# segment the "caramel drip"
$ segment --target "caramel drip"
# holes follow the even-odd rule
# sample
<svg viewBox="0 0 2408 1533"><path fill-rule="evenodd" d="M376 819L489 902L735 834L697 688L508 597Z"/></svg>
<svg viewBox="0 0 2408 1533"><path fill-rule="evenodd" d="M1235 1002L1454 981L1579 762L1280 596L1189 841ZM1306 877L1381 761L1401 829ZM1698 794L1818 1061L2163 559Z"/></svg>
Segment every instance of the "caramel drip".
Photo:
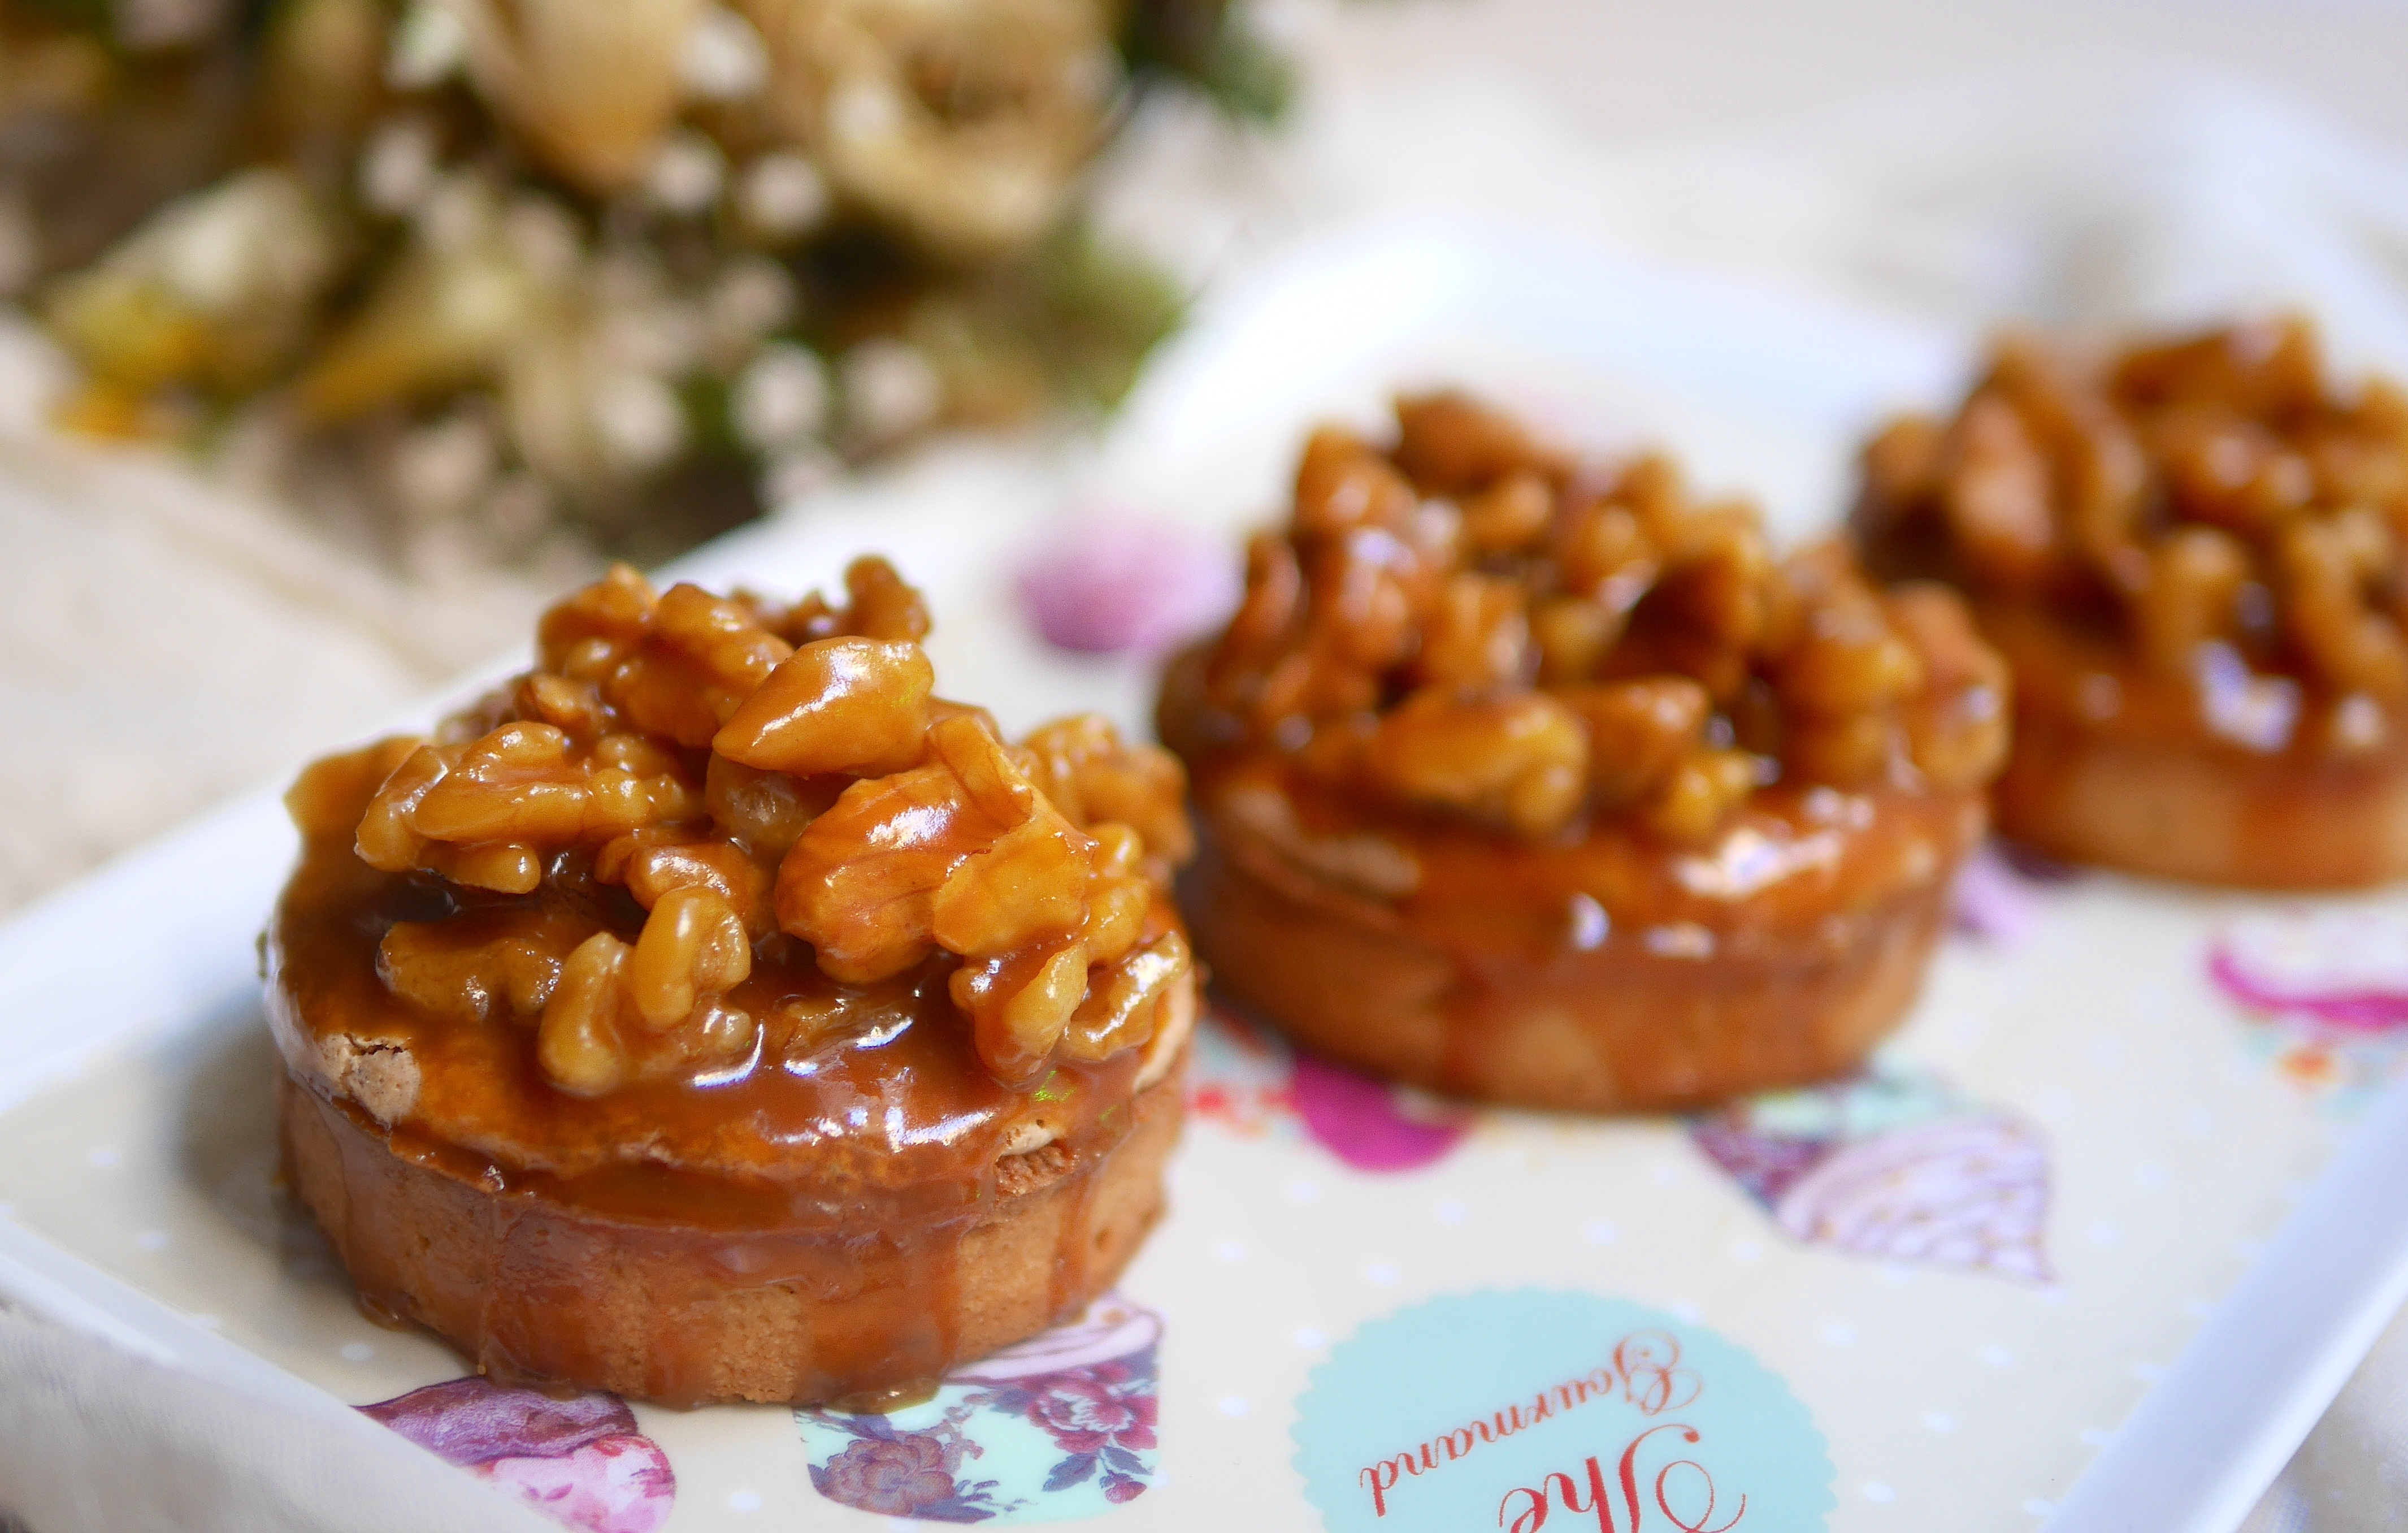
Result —
<svg viewBox="0 0 2408 1533"><path fill-rule="evenodd" d="M345 1187L361 1194L432 1168L457 1186L465 1243L500 1254L490 1263L438 1264L444 1275L429 1287L428 1266L408 1243L423 1236L364 1220L328 1220L357 1284L362 1312L388 1327L420 1324L451 1335L472 1335L478 1370L505 1383L550 1388L566 1380L624 1376L624 1362L598 1350L592 1309L597 1275L640 1270L652 1279L635 1291L614 1285L609 1303L639 1305L648 1340L642 1396L682 1405L726 1397L727 1384L715 1371L729 1306L750 1289L802 1289L814 1301L799 1332L774 1339L791 1363L789 1398L859 1401L873 1394L888 1405L930 1387L964 1358L959 1283L964 1240L978 1222L968 1218L843 1232L810 1228L733 1230L628 1225L530 1194L490 1195L430 1163L385 1156L381 1133L355 1109L288 1084L340 1149ZM1065 1177L1069 1207L1054 1254L1045 1310L1054 1319L1092 1296L1093 1196L1102 1155L1083 1157Z"/></svg>
<svg viewBox="0 0 2408 1533"><path fill-rule="evenodd" d="M1092 1176L1081 1176L1073 1186L1070 1214L1063 1224L1050 1276L1047 1310L1057 1319L1064 1318L1067 1308L1090 1291L1088 1271L1093 1250L1093 1217L1096 1182Z"/></svg>
<svg viewBox="0 0 2408 1533"><path fill-rule="evenodd" d="M376 978L377 942L395 920L423 918L431 891L407 877L375 873L329 839L312 845L278 910L269 939L271 1014L287 1057L305 1069L331 1040L351 1039L407 1051L421 1074L414 1105L395 1131L395 1150L504 1189L526 1189L597 1213L735 1228L815 1224L846 1228L860 1220L944 1221L974 1216L994 1199L994 1165L1014 1125L1039 1109L1073 1153L1099 1143L1099 1118L1128 1100L1137 1050L1096 1062L1064 1060L1032 1091L1008 1090L981 1067L939 973L885 991L836 1038L770 1039L748 1066L647 1080L597 1098L576 1098L551 1088L535 1064L533 1027L506 1014L477 1022L431 1017L389 994ZM763 961L732 999L772 1017L782 996L824 996L838 990L798 948L779 962Z"/></svg>
<svg viewBox="0 0 2408 1533"><path fill-rule="evenodd" d="M1338 886L1286 843L1219 819L1187 897L1208 951L1230 953L1221 981L1285 1020L1296 1010L1377 1010L1406 1030L1432 1019L1419 1083L1475 1096L1496 1068L1500 1038L1530 1035L1533 1016L1595 1019L1600 996L1614 997L1616 1013L1655 1020L1617 1046L1651 1093L1679 1100L1711 1094L1689 1062L1712 1054L1746 1015L1807 1017L1856 992L1891 996L1925 945L1940 892L1984 824L1978 798L1888 787L1855 794L1780 783L1760 791L1715 844L1673 849L1603 815L1564 837L1536 843L1491 836L1433 817L1414 819L1334 795L1272 762L1226 760L1198 769L1197 798L1210 807L1234 789L1273 788L1294 810L1297 835L1325 846L1377 835L1418 872L1412 889L1384 898ZM1749 1037L1763 1069L1801 1080L1828 1066L1822 1043L1803 1027ZM1326 975L1354 975L1349 995ZM1311 942L1283 929L1303 923Z"/></svg>
<svg viewBox="0 0 2408 1533"><path fill-rule="evenodd" d="M583 1309L597 1268L636 1267L665 1276L639 1296L654 1338L642 1394L674 1404L725 1397L702 1336L724 1333L723 1308L746 1290L801 1289L815 1300L805 1333L785 1338L796 1400L924 1390L961 1359L963 1244L998 1205L998 1158L1012 1129L1038 1112L1057 1133L1048 1152L1075 1206L1054 1260L1047 1302L1054 1313L1086 1297L1083 1253L1095 1168L1125 1133L1139 1050L1096 1062L1065 1061L1030 1092L1003 1088L980 1065L941 978L910 990L870 1028L789 1059L766 1048L746 1069L646 1082L592 1100L553 1091L535 1066L533 1027L507 1017L434 1019L386 992L375 976L377 943L394 920L425 918L426 886L363 867L345 847L324 839L310 846L270 929L271 1013L285 1055L304 1080L328 1045L349 1039L406 1051L421 1072L413 1110L388 1128L315 1079L298 1088L340 1145L346 1183L368 1187L407 1168L435 1173L458 1190L462 1220L482 1223L497 1261L452 1275L452 1291L412 1291L400 1274L427 1267L394 1243L408 1237L357 1220L337 1235L366 1312L381 1324L420 1323L472 1341L479 1369L514 1383L624 1376L624 1361L597 1354ZM760 966L735 998L771 1012L776 996L829 984L802 956Z"/></svg>

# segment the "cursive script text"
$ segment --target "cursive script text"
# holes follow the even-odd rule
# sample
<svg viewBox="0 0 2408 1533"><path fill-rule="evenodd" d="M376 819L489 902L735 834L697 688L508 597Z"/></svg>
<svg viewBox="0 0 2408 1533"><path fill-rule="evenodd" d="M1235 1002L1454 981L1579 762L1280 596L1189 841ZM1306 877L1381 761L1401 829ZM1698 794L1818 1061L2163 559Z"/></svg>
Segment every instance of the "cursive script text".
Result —
<svg viewBox="0 0 2408 1533"><path fill-rule="evenodd" d="M1469 1455L1481 1445L1498 1441L1597 1399L1619 1398L1649 1417L1684 1408L1698 1398L1703 1385L1695 1371L1679 1366L1681 1351L1677 1339L1664 1332L1648 1329L1627 1336L1615 1344L1608 1362L1534 1395L1526 1404L1519 1401L1359 1469L1358 1481L1369 1493L1377 1517L1386 1515L1390 1493L1408 1478L1432 1472Z"/></svg>
<svg viewBox="0 0 2408 1533"><path fill-rule="evenodd" d="M1598 1455L1590 1455L1584 1460L1584 1483L1560 1471L1546 1476L1537 1487L1514 1487L1500 1501L1498 1523L1508 1533L1539 1533L1555 1506L1574 1514L1594 1515L1599 1533L1641 1533L1647 1526L1665 1526L1676 1533L1729 1533L1745 1516L1747 1498L1742 1493L1725 1522L1713 1522L1719 1497L1712 1474L1693 1459L1674 1459L1645 1477L1640 1468L1641 1449L1659 1433L1676 1432L1684 1443L1696 1444L1701 1436L1695 1428L1680 1424L1663 1424L1641 1432L1626 1446L1617 1462L1613 1483L1609 1485ZM1678 1485L1680 1501L1694 1509L1701 1496L1703 1508L1685 1514L1672 1505ZM1642 1485L1652 1493L1651 1502L1641 1502Z"/></svg>

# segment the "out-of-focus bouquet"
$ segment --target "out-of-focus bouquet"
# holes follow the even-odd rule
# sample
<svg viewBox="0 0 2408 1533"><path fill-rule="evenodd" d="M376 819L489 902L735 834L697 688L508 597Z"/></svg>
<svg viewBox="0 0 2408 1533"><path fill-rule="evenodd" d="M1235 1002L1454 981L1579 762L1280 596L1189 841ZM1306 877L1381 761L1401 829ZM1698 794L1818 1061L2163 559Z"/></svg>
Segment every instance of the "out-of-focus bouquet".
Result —
<svg viewBox="0 0 2408 1533"><path fill-rule="evenodd" d="M402 554L509 560L563 537L640 560L666 554L936 423L1007 422L1056 404L1108 405L1177 313L1179 296L1148 265L1098 240L1079 216L1081 176L1145 87L1161 80L1207 91L1240 118L1276 111L1283 74L1223 0L0 0L0 294L22 300L80 371L55 417L80 433L238 452L321 514L366 531Z"/></svg>

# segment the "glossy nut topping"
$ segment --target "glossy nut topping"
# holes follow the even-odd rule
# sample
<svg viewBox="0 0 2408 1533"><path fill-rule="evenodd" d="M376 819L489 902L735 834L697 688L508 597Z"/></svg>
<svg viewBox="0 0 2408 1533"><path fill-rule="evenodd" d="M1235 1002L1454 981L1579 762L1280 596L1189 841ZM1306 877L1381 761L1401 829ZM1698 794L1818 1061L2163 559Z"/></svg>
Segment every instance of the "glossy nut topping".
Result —
<svg viewBox="0 0 2408 1533"><path fill-rule="evenodd" d="M1952 595L1930 586L1879 593L1837 542L1776 559L1751 506L1695 499L1660 455L1617 466L1584 465L1538 444L1512 421L1457 394L1400 400L1396 440L1383 446L1335 426L1315 433L1302 456L1289 525L1251 542L1243 603L1205 659L1197 749L1268 748L1323 783L1413 813L1468 822L1523 838L1555 838L1599 816L1619 816L1675 844L1707 841L1766 783L1973 787L1994 774L2005 744L2004 673Z"/></svg>
<svg viewBox="0 0 2408 1533"><path fill-rule="evenodd" d="M1868 447L1858 526L1883 567L1958 581L1984 602L2039 607L2123 647L2147 672L2210 692L2213 679L2234 672L2296 679L2331 699L2361 698L2388 711L2408 707L2408 391L2381 379L2348 394L2328 387L2315 335L2302 320L2248 324L2102 357L2007 338L1954 419L1900 418Z"/></svg>
<svg viewBox="0 0 2408 1533"><path fill-rule="evenodd" d="M950 996L988 1073L1015 1090L1041 1080L1056 1056L1095 1061L1150 1040L1160 1004L1190 962L1166 894L1171 867L1193 851L1179 763L1090 716L1058 722L1010 746L983 711L933 697L924 604L882 560L862 560L849 570L843 609L813 596L792 608L678 585L661 595L625 566L554 607L540 623L538 667L427 739L394 739L314 765L287 797L295 821L313 841L347 835L368 867L427 882L433 919L395 921L376 950L383 988L425 1016L466 1026L510 1021L536 1030L534 1059L551 1085L578 1097L810 1048L896 985Z"/></svg>

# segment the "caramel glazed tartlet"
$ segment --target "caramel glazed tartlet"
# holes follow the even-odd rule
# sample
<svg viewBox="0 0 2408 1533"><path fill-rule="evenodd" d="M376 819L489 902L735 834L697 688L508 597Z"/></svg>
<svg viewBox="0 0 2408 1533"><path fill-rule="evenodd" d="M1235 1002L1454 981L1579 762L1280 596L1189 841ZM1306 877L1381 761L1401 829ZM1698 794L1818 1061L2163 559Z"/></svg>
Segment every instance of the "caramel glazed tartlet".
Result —
<svg viewBox="0 0 2408 1533"><path fill-rule="evenodd" d="M1052 724L1010 746L983 710L932 697L922 599L878 559L851 568L846 608L652 588L624 566L544 615L537 668L427 739L397 738L313 765L287 797L306 846L267 935L270 1016L286 1067L280 1106L288 1182L327 1231L372 1312L432 1327L498 1376L602 1388L666 1402L879 1400L930 1387L952 1365L1039 1332L1111 1283L1162 1209L1161 1172L1181 1122L1178 1067L1196 1009L1193 968L1168 881L1192 847L1178 762L1088 716Z"/></svg>
<svg viewBox="0 0 2408 1533"><path fill-rule="evenodd" d="M1884 576L1945 579L1969 594L1980 626L2014 668L2016 744L1995 799L2002 831L2062 858L2221 884L2300 888L2360 885L2408 875L2408 392L2380 380L2345 397L2327 390L2314 332L2292 320L2239 327L2106 357L2006 341L1954 420L1900 419L1869 446L1856 523L1870 566Z"/></svg>
<svg viewBox="0 0 2408 1533"><path fill-rule="evenodd" d="M2004 674L1954 595L1935 585L1877 593L1838 541L1774 560L1751 506L1693 501L1661 456L1616 466L1583 465L1535 445L1513 423L1456 394L1403 400L1392 449L1324 427L1304 451L1290 526L1251 543L1244 602L1223 634L1173 662L1159 710L1162 738L1188 762L1205 845L1183 902L1215 981L1319 1052L1436 1090L1522 1104L1594 1110L1674 1108L1843 1072L1900 1019L1916 993L1956 865L1984 831L1983 790L2006 745Z"/></svg>

